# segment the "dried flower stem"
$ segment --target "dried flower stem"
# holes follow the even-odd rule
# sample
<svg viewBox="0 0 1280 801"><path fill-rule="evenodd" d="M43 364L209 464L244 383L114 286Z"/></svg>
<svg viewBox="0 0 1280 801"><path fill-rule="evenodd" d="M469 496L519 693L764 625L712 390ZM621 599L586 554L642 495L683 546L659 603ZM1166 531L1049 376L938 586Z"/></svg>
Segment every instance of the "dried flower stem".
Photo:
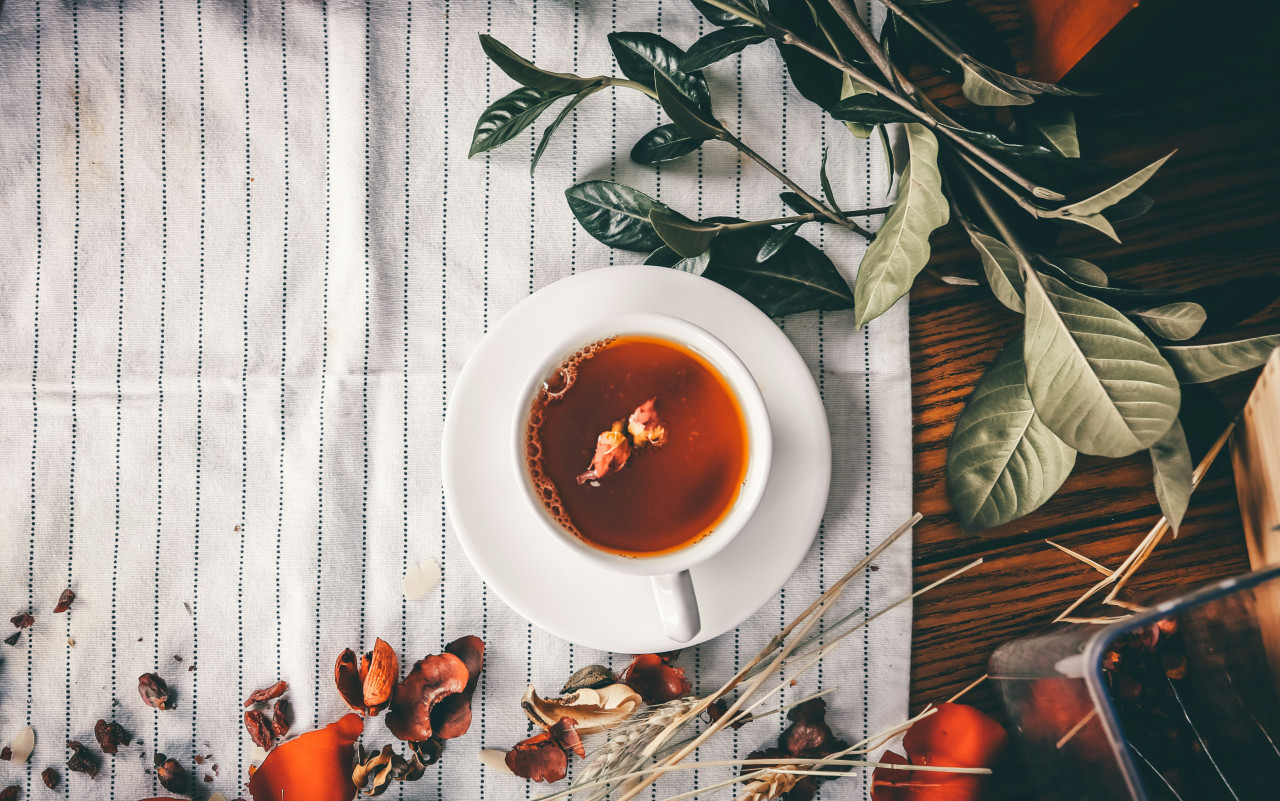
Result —
<svg viewBox="0 0 1280 801"><path fill-rule="evenodd" d="M954 703L969 692L980 685L989 678L989 674L985 673L979 677L948 699L945 703Z"/></svg>
<svg viewBox="0 0 1280 801"><path fill-rule="evenodd" d="M1097 709L1092 709L1057 741L1056 745L1056 749L1060 750L1097 715Z"/></svg>

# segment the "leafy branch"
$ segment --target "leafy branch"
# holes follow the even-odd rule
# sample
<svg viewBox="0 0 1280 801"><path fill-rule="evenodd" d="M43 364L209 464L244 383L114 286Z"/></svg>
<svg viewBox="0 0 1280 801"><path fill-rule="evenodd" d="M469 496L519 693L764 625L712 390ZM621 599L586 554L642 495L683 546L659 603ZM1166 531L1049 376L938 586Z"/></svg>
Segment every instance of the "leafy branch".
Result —
<svg viewBox="0 0 1280 801"><path fill-rule="evenodd" d="M951 498L967 531L999 525L1029 513L1051 498L1072 471L1077 453L1119 457L1146 450L1153 461L1156 496L1175 529L1190 499L1191 461L1181 420L1181 384L1212 381L1262 364L1280 335L1207 343L1187 340L1224 332L1280 295L1280 276L1231 280L1190 292L1115 284L1092 262L1030 250L1024 233L1044 224L1089 227L1118 242L1116 225L1144 214L1154 201L1141 190L1173 153L1097 191L1105 170L1082 156L1073 104L1088 102L1089 92L1021 77L995 29L963 3L902 4L897 0L879 0L890 14L878 38L843 0L691 0L716 29L684 49L650 32L612 32L608 40L622 76L584 76L541 69L488 36L480 37L485 53L520 87L489 106L478 120L470 154L485 152L511 140L562 98L569 101L544 132L532 159L533 170L558 126L578 105L605 88L634 89L655 100L671 120L642 136L629 151L635 163L654 164L686 156L710 141L724 141L786 186L780 197L795 214L753 221L724 216L694 220L625 184L588 180L565 190L570 209L589 234L612 247L649 253L646 262L686 270L728 286L771 315L852 308L854 325L863 326L894 306L928 265L931 233L954 219L978 252L985 282L1001 305L1024 317L1024 331L1001 352L973 393L952 436L947 468ZM817 172L822 193L811 192L765 159L716 118L703 69L767 41L775 44L799 93L861 139L879 131L891 175L900 168L895 201L888 207L843 211L824 156ZM797 233L808 224L828 225L870 239L852 290L828 257ZM968 106L943 107L908 77L922 63L958 82ZM895 166L886 129L900 125L900 156ZM854 220L885 214L874 234ZM947 283L974 285L970 279L944 275Z"/></svg>

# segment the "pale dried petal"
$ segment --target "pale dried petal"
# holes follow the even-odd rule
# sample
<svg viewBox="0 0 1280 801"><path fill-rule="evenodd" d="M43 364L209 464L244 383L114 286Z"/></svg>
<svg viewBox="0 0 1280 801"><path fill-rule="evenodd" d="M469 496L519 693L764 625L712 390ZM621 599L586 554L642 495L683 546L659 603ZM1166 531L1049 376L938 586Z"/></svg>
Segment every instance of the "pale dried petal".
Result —
<svg viewBox="0 0 1280 801"><path fill-rule="evenodd" d="M578 722L577 729L582 734L593 734L616 726L629 718L642 703L640 696L621 682L595 690L585 688L561 698L543 699L538 696L533 686L529 685L521 701L522 708L531 721L540 726L547 727L553 725L563 717L570 717Z"/></svg>
<svg viewBox="0 0 1280 801"><path fill-rule="evenodd" d="M35 739L34 730L29 726L14 737L9 744L11 752L11 762L16 765L24 764L34 749Z"/></svg>
<svg viewBox="0 0 1280 801"><path fill-rule="evenodd" d="M439 584L443 572L435 560L428 558L409 568L404 577L402 586L404 598L410 601L418 601Z"/></svg>

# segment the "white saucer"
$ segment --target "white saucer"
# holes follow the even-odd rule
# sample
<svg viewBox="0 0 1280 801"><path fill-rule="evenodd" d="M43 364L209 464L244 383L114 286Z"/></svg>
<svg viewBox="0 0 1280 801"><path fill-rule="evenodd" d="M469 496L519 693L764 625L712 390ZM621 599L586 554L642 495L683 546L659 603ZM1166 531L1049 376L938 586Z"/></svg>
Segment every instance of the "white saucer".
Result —
<svg viewBox="0 0 1280 801"><path fill-rule="evenodd" d="M651 266L617 266L586 271L549 285L518 304L483 338L462 371L450 399L443 437L443 482L449 513L464 551L484 581L513 610L546 631L574 643L601 650L628 653L661 652L702 642L732 629L760 608L782 587L809 550L825 507L831 479L831 447L825 411L808 367L778 325L747 301L712 281L674 269ZM604 315L600 299L608 297L609 313L658 312L686 319L718 337L741 358L759 383L768 409L774 440L772 468L766 492L754 517L728 547L691 571L701 610L702 629L692 642L678 644L663 633L648 578L603 572L546 533L521 498L508 426L526 370L512 368L536 363L575 329ZM609 597L609 604L580 603L583 598Z"/></svg>

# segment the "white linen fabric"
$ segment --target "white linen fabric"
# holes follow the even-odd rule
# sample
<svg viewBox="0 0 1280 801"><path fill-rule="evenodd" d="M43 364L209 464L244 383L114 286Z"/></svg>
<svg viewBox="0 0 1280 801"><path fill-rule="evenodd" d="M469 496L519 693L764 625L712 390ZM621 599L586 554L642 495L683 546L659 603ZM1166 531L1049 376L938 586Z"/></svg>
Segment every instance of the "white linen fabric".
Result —
<svg viewBox="0 0 1280 801"><path fill-rule="evenodd" d="M483 57L476 34L486 31L552 70L611 73L610 30L655 30L684 48L713 28L684 1L552 0L387 3L219 1L129 3L8 0L0 17L0 602L4 618L30 609L37 622L14 646L0 645L0 739L32 724L38 743L28 766L0 763L0 784L39 798L41 769L59 766L65 798L131 800L159 793L150 758L160 750L185 764L196 793L240 796L254 749L242 723L242 698L282 677L289 682L297 733L334 720L345 711L330 678L337 653L385 638L407 664L468 633L489 645L472 728L419 783L391 789L389 798L529 799L542 789L477 767L479 747L508 747L529 733L517 701L528 681L553 694L572 670L598 661L621 669L629 656L587 652L534 629L489 593L465 559L443 508L439 449L450 384L487 328L529 292L576 271L642 260L599 244L577 226L561 194L573 181L616 177L694 217L730 214L754 219L783 215L776 179L719 144L656 170L629 162L630 144L664 118L650 99L625 89L598 94L568 118L531 179L527 163L537 140L528 133L489 155L467 159L472 128L483 107L515 86ZM906 302L860 332L849 313L802 314L779 321L812 368L833 426L835 475L827 516L809 557L780 594L738 629L679 657L702 690L717 684L908 514L912 487ZM815 187L824 146L845 207L877 206L888 184L877 144L856 140L794 91L773 45L758 46L707 70L720 119L801 183ZM850 740L903 720L907 710L911 605L885 615L781 694L782 702L837 683L830 720ZM847 603L877 610L911 589L909 537L852 586ZM138 738L93 779L64 769L66 739L92 744L96 719L116 719ZM781 715L723 737L703 757L742 755L775 739ZM852 278L865 242L812 225L803 231ZM444 566L444 583L420 602L402 599L403 572L426 557ZM158 713L139 701L137 676L157 670L176 691L176 709ZM725 775L709 769L663 779L655 800ZM827 798L862 797L865 776L826 785ZM378 719L363 738L374 748L391 739ZM51 614L66 586L78 595L69 613Z"/></svg>

